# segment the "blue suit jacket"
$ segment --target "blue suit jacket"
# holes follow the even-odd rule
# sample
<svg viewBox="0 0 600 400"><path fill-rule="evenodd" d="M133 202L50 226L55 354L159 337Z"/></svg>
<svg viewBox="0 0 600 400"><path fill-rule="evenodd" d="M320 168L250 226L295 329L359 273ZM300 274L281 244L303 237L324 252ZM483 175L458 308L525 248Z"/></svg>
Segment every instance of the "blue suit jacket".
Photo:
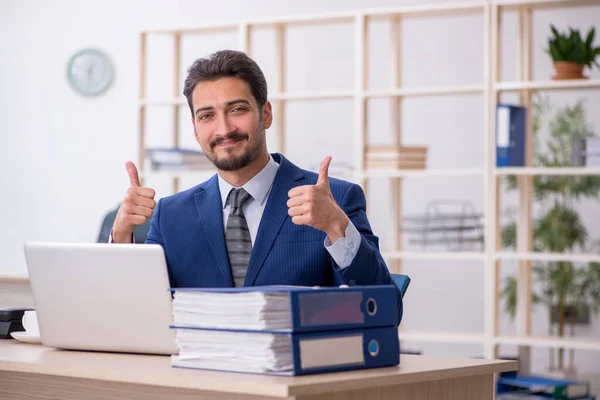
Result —
<svg viewBox="0 0 600 400"><path fill-rule="evenodd" d="M289 217L287 203L289 190L297 186L315 184L318 178L316 173L301 169L276 152L272 157L280 164L259 226L245 278L245 286L285 285L317 286L394 284L379 250L377 237L373 235L366 213L366 199L360 186L334 178L329 179L332 195L351 220L361 235L360 247L352 263L340 271L324 245L325 233L312 227L295 225ZM221 199L216 175L200 185L159 200L154 212L146 243L160 244L164 248L172 287L233 287L233 281L225 243ZM401 322L403 309L402 299L398 291L399 314L397 323Z"/></svg>

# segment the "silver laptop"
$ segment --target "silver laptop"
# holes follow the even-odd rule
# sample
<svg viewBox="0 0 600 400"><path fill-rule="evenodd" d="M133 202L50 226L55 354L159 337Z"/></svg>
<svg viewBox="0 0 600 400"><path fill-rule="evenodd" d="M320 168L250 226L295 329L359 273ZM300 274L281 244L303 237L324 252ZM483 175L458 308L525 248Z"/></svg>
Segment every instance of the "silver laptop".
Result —
<svg viewBox="0 0 600 400"><path fill-rule="evenodd" d="M56 348L66 349L157 354L176 354L175 333L170 327L172 320L171 294L164 251L160 245L139 244L25 243L24 248L31 287L43 345Z"/></svg>

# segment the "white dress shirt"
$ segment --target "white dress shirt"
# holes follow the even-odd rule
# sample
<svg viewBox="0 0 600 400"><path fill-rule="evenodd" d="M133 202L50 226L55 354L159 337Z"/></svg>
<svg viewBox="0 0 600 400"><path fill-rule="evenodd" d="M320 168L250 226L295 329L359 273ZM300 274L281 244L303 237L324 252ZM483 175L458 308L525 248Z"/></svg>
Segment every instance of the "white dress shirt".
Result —
<svg viewBox="0 0 600 400"><path fill-rule="evenodd" d="M242 207L243 212L247 222L251 237L252 245L254 245L262 215L264 211L279 165L271 155L269 161L263 169L245 184L242 187L250 194L251 198L246 201ZM339 238L333 245L327 235L325 239L324 245L338 266L341 268L347 267L351 263L355 256L360 245L360 235L351 221L345 231L345 237ZM230 191L236 187L227 182L219 175L218 180L223 209L223 226L226 227L230 209L228 198Z"/></svg>

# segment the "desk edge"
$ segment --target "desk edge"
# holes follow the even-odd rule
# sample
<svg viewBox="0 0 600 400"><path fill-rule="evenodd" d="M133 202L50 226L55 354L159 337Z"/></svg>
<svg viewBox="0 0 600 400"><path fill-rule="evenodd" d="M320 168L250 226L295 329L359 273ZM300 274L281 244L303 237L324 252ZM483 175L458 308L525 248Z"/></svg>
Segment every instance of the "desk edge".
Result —
<svg viewBox="0 0 600 400"><path fill-rule="evenodd" d="M367 377L352 380L349 378L342 381L338 380L334 382L321 382L301 383L297 384L293 383L289 385L289 396L296 396L329 393L338 391L351 390L374 387L383 385L387 386L416 383L472 376L490 375L501 372L514 371L518 369L518 361L488 360L492 363L481 365L476 365L451 368L441 371L436 371L437 375L432 378L430 374L419 372L408 373L400 375L391 375Z"/></svg>

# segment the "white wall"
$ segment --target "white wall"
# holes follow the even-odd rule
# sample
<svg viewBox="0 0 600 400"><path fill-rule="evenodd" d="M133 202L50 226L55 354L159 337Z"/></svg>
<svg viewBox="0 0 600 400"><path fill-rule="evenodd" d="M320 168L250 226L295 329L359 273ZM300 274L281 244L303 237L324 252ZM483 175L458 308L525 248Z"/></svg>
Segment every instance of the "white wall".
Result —
<svg viewBox="0 0 600 400"><path fill-rule="evenodd" d="M26 276L22 245L29 240L94 242L104 214L119 202L129 183L123 162L137 159L138 31L159 26L186 25L295 14L419 4L417 0L248 1L208 2L185 0L74 1L0 0L0 276ZM479 17L460 17L437 20L409 20L403 24L403 82L410 87L483 82L483 22ZM414 261L403 264L414 280L406 300L405 325L411 329L465 331L483 331L483 274L481 262L432 262ZM483 104L481 94L442 98L407 99L403 106L405 143L430 145L430 167L483 167ZM352 28L341 26L337 29L295 28L288 34L287 51L289 69L288 90L352 89ZM286 114L289 143L286 155L301 165L316 164L329 153L338 161L352 161L352 102L346 101L290 104ZM65 67L69 57L81 47L100 47L113 58L117 75L113 87L100 98L86 99L71 91L65 79ZM425 203L436 198L471 200L480 212L483 208L483 189L481 178L451 178L406 179L404 189L404 212L413 214L422 211ZM586 30L600 20L600 7L563 11L542 11L534 18L534 79L547 79L552 73L548 58L543 51L550 21L563 29L570 24ZM166 39L154 38L149 52L151 85L149 96L171 95L170 43ZM370 87L386 88L390 69L387 24L377 23L371 28ZM386 210L390 208L385 180L374 180L369 205L372 224L384 247L388 246ZM222 35L185 39L182 70L195 58L219 47L238 45L234 36ZM515 79L516 16L508 15L503 29L503 79ZM390 140L387 102L381 100L370 102L371 116L369 122L372 143ZM559 105L582 96L588 96L588 116L596 131L600 133L600 96L597 91L556 93L551 98ZM170 124L169 110L154 110L148 118L150 145L168 144ZM253 45L254 53L272 82L275 67L271 55L273 36L268 32L258 32ZM481 346L411 343L407 346L446 354L481 355ZM588 202L580 206L592 237L600 238L598 203ZM600 373L590 354L577 354L582 371ZM194 146L185 106L181 114L185 145ZM540 310L534 317L535 332L545 332L545 314ZM592 327L581 329L581 335L599 337L600 325L597 320ZM535 351L537 366L543 370L547 362L545 351ZM169 189L168 183L151 180L161 194ZM515 326L505 317L502 328L511 331ZM185 181L184 187L198 183Z"/></svg>

